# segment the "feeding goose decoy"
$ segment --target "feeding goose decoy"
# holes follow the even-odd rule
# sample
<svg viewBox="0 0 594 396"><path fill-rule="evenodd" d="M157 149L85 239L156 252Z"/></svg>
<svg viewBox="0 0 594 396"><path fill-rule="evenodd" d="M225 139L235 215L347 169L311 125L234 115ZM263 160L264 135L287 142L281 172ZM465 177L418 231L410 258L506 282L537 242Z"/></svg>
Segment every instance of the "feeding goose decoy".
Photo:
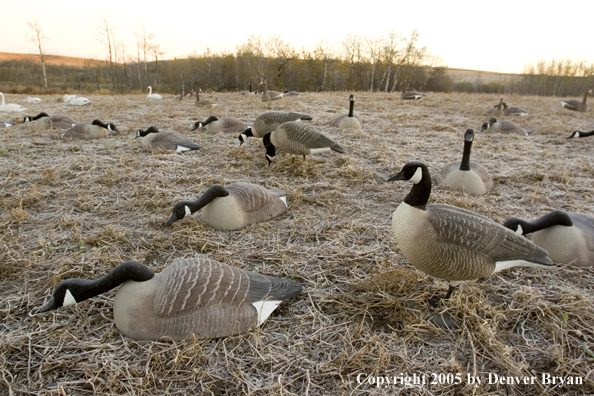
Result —
<svg viewBox="0 0 594 396"><path fill-rule="evenodd" d="M406 164L398 174L387 181L406 180L413 182L413 188L393 213L392 222L392 229L397 243L404 256L413 266L429 275L451 282L445 299L449 298L457 285L463 281L472 280L515 266L546 267L553 265L545 250L507 228L485 217L468 210L444 204L428 204L431 191L431 177L425 163L414 161Z"/></svg>
<svg viewBox="0 0 594 396"><path fill-rule="evenodd" d="M515 106L509 107L508 106L506 102L503 102L503 111L506 116L528 116L530 113L526 110L520 107Z"/></svg>
<svg viewBox="0 0 594 396"><path fill-rule="evenodd" d="M1 91L0 94L1 101L0 106L0 112L11 112L18 111L18 112L27 110L28 109L23 106L18 104L12 103L10 103L6 104L4 95Z"/></svg>
<svg viewBox="0 0 594 396"><path fill-rule="evenodd" d="M485 167L475 162L470 161L471 148L474 138L474 129L467 129L464 138L464 147L462 161L453 162L445 166L435 178L438 184L448 186L457 190L465 192L474 195L480 195L485 194L493 189L493 181L489 173Z"/></svg>
<svg viewBox="0 0 594 396"><path fill-rule="evenodd" d="M262 102L269 102L281 99L283 98L284 94L280 92L274 91L269 91L267 87L267 84L266 80L262 80L259 85L263 85L263 93L261 99Z"/></svg>
<svg viewBox="0 0 594 396"><path fill-rule="evenodd" d="M581 131L577 130L573 132L568 138L573 138L588 137L594 135L594 130L590 131Z"/></svg>
<svg viewBox="0 0 594 396"><path fill-rule="evenodd" d="M508 134L517 134L523 136L527 136L533 133L533 131L525 129L521 127L512 121L508 120L498 120L494 117L491 117L488 122L483 123L481 130L481 132L487 131Z"/></svg>
<svg viewBox="0 0 594 396"><path fill-rule="evenodd" d="M57 115L49 116L47 113L43 112L35 116L25 116L22 123L31 122L35 122L35 125L39 125L43 128L55 128L66 129L70 128L79 123L80 122L76 121L69 117L64 115Z"/></svg>
<svg viewBox="0 0 594 396"><path fill-rule="evenodd" d="M155 126L151 126L146 130L138 129L135 139L142 137L142 146L145 148L175 150L178 154L187 151L196 150L202 147L191 140L187 137L177 132L167 130L159 131Z"/></svg>
<svg viewBox="0 0 594 396"><path fill-rule="evenodd" d="M213 102L207 99L200 99L200 93L205 93L200 89L202 88L197 88L193 93L196 97L195 105L198 106L217 106Z"/></svg>
<svg viewBox="0 0 594 396"><path fill-rule="evenodd" d="M149 91L148 95L147 93L147 98L150 99L162 99L162 96L158 94L155 93L154 95L152 92L152 88L153 87L149 86L147 88Z"/></svg>
<svg viewBox="0 0 594 396"><path fill-rule="evenodd" d="M207 132L210 133L224 132L225 133L235 133L244 131L247 127L245 123L238 119L234 117L224 117L220 119L215 116L210 116L204 121L197 121L192 129L192 131L205 126Z"/></svg>
<svg viewBox="0 0 594 396"><path fill-rule="evenodd" d="M306 124L299 122L292 121L281 124L276 130L264 134L263 139L263 144L266 149L266 158L270 167L277 148L291 154L298 155L303 155L304 159L306 155L322 153L332 150L342 154L346 151L336 142L321 132Z"/></svg>
<svg viewBox="0 0 594 396"><path fill-rule="evenodd" d="M255 119L253 126L249 127L242 133L238 137L241 145L250 137L262 138L266 132L274 131L280 125L286 122L293 121L312 120L311 115L290 112L274 111L270 111L262 114Z"/></svg>
<svg viewBox="0 0 594 396"><path fill-rule="evenodd" d="M553 211L532 222L516 218L510 218L503 225L521 235L533 233L532 240L535 244L546 250L553 262L566 264L575 261L575 265L581 267L594 266L594 217L589 215L577 213L568 213L561 211Z"/></svg>
<svg viewBox="0 0 594 396"><path fill-rule="evenodd" d="M255 184L238 182L226 186L216 185L211 186L201 197L194 201L181 201L175 204L169 219L164 225L167 226L202 209L201 216L202 221L215 229L228 230L234 230L244 228L251 224L268 221L284 213L287 207L286 200L286 194L282 192L275 193Z"/></svg>
<svg viewBox="0 0 594 396"><path fill-rule="evenodd" d="M82 97L74 97L76 98L72 98L69 102L69 105L74 106L80 106L89 105L92 103L91 102L88 98Z"/></svg>
<svg viewBox="0 0 594 396"><path fill-rule="evenodd" d="M333 125L339 128L343 128L362 129L362 125L361 120L359 116L354 114L354 106L355 98L352 93L349 97L349 101L350 105L348 114L343 114L339 116L334 120Z"/></svg>
<svg viewBox="0 0 594 396"><path fill-rule="evenodd" d="M72 126L62 134L62 138L91 139L104 138L108 136L110 131L119 132L115 124L111 123L104 123L100 120L97 119L92 122L93 123L85 122L78 123Z"/></svg>
<svg viewBox="0 0 594 396"><path fill-rule="evenodd" d="M17 124L14 122L0 121L0 128L8 128L15 125Z"/></svg>
<svg viewBox="0 0 594 396"><path fill-rule="evenodd" d="M137 261L126 261L98 280L70 279L63 281L55 288L52 298L36 311L43 312L75 304L104 293L122 284L115 296L113 305L115 325L124 336L139 340L159 340L164 337L179 341L193 334L198 340L242 334L263 324L282 301L300 294L302 289L300 284L290 280L263 275L233 267L205 257L177 260L158 274Z"/></svg>
<svg viewBox="0 0 594 396"><path fill-rule="evenodd" d="M594 95L593 91L589 89L589 91L585 93L582 101L581 101L577 99L565 99L560 101L562 105L562 107L571 110L581 112L586 112L587 110L587 99L588 95Z"/></svg>
<svg viewBox="0 0 594 396"><path fill-rule="evenodd" d="M413 91L407 91L406 83L404 80L401 84L402 88L401 95L401 99L406 100L415 100L425 96L425 94L423 94Z"/></svg>
<svg viewBox="0 0 594 396"><path fill-rule="evenodd" d="M489 115L500 116L504 115L503 108L504 104L503 103L503 98L501 95L500 100L500 102L492 108L488 110L483 114L485 115Z"/></svg>

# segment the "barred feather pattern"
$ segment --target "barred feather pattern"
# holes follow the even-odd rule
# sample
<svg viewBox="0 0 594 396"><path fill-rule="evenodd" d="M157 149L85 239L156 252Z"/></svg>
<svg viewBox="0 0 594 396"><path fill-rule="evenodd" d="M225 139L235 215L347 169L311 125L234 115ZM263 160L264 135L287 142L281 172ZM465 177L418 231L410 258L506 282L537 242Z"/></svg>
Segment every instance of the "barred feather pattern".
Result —
<svg viewBox="0 0 594 396"><path fill-rule="evenodd" d="M336 142L321 132L316 130L309 125L297 122L287 122L278 127L277 130L272 133L271 140L275 147L288 153L298 155L310 155L311 149L328 148L344 154L344 149Z"/></svg>

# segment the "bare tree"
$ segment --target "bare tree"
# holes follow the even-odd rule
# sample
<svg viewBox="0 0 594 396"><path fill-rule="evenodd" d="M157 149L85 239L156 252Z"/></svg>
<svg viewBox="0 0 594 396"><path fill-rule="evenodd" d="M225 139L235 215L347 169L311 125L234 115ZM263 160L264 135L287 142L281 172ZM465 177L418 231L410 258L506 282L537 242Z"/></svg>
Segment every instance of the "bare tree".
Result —
<svg viewBox="0 0 594 396"><path fill-rule="evenodd" d="M113 85L114 81L114 76L113 69L115 40L114 36L115 34L114 29L109 20L107 16L104 15L101 19L96 25L96 29L98 36L99 36L97 40L108 50L109 59L110 73Z"/></svg>
<svg viewBox="0 0 594 396"><path fill-rule="evenodd" d="M369 54L369 59L372 64L372 68L370 80L370 85L369 90L372 91L374 90L374 80L377 66L380 61L381 53L384 42L383 37L378 37L366 38L367 50Z"/></svg>
<svg viewBox="0 0 594 396"><path fill-rule="evenodd" d="M29 40L33 42L38 48L43 71L44 85L46 89L48 87L45 63L45 55L43 49L43 44L48 41L49 41L49 37L46 35L41 27L37 18L35 18L27 22L27 24L32 31L32 33L26 36Z"/></svg>
<svg viewBox="0 0 594 396"><path fill-rule="evenodd" d="M380 83L380 89L385 79L385 86L384 91L388 92L390 77L393 65L399 52L398 46L401 41L400 33L399 33L394 30L389 30L386 34L386 38L383 40L384 44L382 48L382 55L387 64L387 66L382 76L382 79ZM396 76L398 73L396 71Z"/></svg>
<svg viewBox="0 0 594 396"><path fill-rule="evenodd" d="M314 54L315 58L323 61L324 67L323 78L321 86L322 91L326 89L327 76L328 72L328 67L331 60L335 56L334 49L334 45L329 43L326 39L320 39L316 44L314 50Z"/></svg>

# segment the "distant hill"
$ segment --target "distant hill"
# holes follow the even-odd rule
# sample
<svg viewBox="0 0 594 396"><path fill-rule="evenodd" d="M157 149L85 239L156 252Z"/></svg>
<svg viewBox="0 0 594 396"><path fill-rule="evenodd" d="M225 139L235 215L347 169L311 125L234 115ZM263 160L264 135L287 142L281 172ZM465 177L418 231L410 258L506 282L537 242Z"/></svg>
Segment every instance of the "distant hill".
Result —
<svg viewBox="0 0 594 396"><path fill-rule="evenodd" d="M479 82L483 84L486 84L494 82L506 85L505 84L517 81L524 76L520 74L502 73L486 71L482 71L463 69L446 68L446 74L456 83L465 81L475 83Z"/></svg>
<svg viewBox="0 0 594 396"><path fill-rule="evenodd" d="M45 55L45 63L49 65L80 66L78 67L91 66L99 66L107 64L107 61L98 60L86 58L55 55ZM20 61L30 61L36 63L40 63L39 54L30 54L12 53L0 52L0 62L13 60Z"/></svg>

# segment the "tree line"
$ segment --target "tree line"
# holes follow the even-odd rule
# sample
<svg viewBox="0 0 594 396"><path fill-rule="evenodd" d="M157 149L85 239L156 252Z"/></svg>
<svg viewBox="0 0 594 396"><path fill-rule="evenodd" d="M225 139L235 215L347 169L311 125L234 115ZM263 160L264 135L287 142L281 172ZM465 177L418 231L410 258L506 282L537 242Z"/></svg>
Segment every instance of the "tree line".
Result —
<svg viewBox="0 0 594 396"><path fill-rule="evenodd" d="M100 62L91 60L83 66L46 65L44 60L48 56L42 51L46 37L37 20L27 22L33 33L29 38L39 49L41 62L21 61L0 62L0 88L6 92L57 92L71 91L95 93L124 93L144 91L149 84L158 92L176 94L196 89L222 91L240 91L250 89L257 90L261 80L266 79L270 89L305 91L371 91L392 92L400 90L401 83L405 81L410 89L439 92L476 92L539 95L570 96L580 95L594 87L594 65L585 61L574 62L570 58L539 62L525 66L524 74L506 83L482 83L478 81L453 81L438 57L430 55L427 47L419 47L419 34L415 29L407 36L392 30L375 37L367 37L352 33L339 43L331 43L320 39L313 47L299 51L279 35L262 36L252 35L234 51L213 52L208 48L204 54L192 54L183 59L162 60L166 52L158 43L154 35L143 27L135 32L136 44L135 54L127 54L125 46L117 40L114 30L105 16L97 26L98 39L106 49L106 61Z"/></svg>

